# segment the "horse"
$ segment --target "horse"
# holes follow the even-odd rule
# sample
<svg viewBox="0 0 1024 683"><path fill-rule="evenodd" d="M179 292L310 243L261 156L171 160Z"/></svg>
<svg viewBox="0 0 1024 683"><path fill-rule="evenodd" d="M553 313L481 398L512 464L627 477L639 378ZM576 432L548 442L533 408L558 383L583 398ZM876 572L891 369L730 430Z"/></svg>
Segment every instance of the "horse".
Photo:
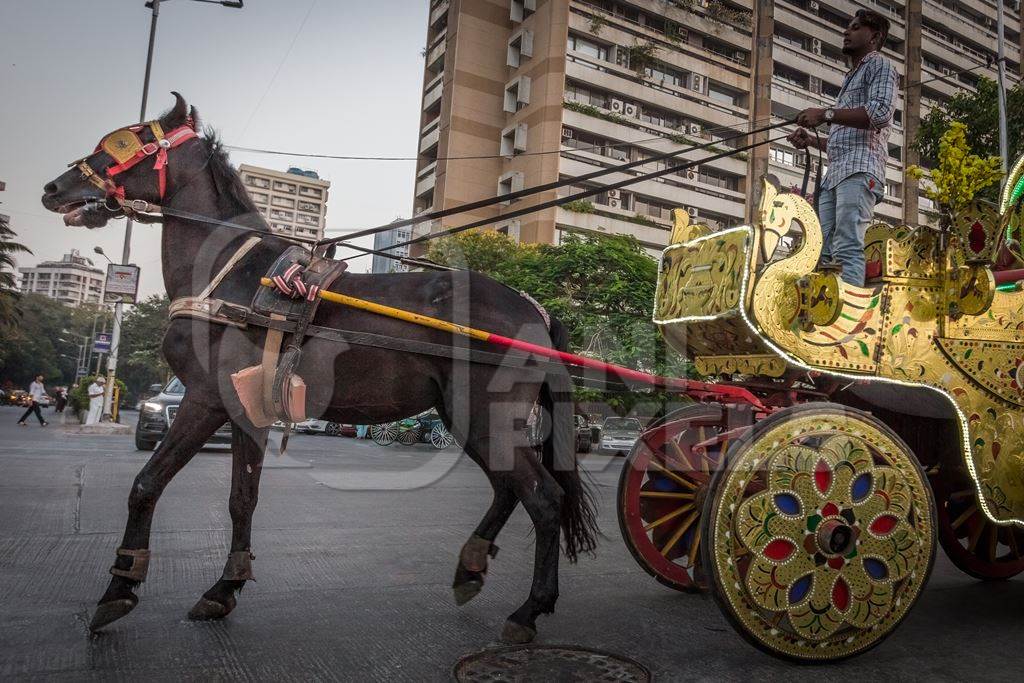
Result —
<svg viewBox="0 0 1024 683"><path fill-rule="evenodd" d="M538 615L553 613L558 595L559 548L571 562L595 549L597 532L594 501L575 460L571 381L565 368L490 364L310 338L303 345L297 375L310 379L306 397L312 416L339 423L378 424L435 409L468 456L484 471L494 491L491 505L459 553L453 584L455 602L461 606L481 590L496 537L519 502L529 515L535 531L534 571L529 596L505 621L501 639L513 643L528 643L536 636ZM199 294L219 275L246 239L259 238L244 260L217 284L218 296L250 301L268 269L293 242L272 233L212 129L199 130L198 113L176 92L174 106L155 121L124 127L105 136L95 150L43 187L42 206L63 216L66 225L98 228L141 207L162 207L162 271L164 286L171 301ZM172 318L161 347L169 365L188 389L165 437L135 479L129 495L126 526L106 590L99 600L90 627L94 632L131 613L140 600L135 592L147 574L151 527L155 506L166 486L222 424L231 424L230 552L222 574L189 611L190 620L222 619L236 607L238 591L252 578L251 519L256 506L269 429L250 420L232 384L231 375L259 363L267 330L253 325L238 327L190 318ZM567 348L566 328L519 292L476 272L343 273L330 290L562 350ZM351 308L323 305L315 312L314 325L452 346L458 341L447 333ZM534 406L539 403L550 427L539 448L531 445L524 428Z"/></svg>

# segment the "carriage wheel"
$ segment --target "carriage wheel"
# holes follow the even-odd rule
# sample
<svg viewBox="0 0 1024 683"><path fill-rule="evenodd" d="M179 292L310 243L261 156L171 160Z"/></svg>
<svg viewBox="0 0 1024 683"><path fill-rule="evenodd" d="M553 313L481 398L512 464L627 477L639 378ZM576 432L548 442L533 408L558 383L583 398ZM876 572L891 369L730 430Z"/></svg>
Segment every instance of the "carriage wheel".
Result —
<svg viewBox="0 0 1024 683"><path fill-rule="evenodd" d="M443 424L437 423L432 428L430 432L430 441L434 448L439 450L443 450L451 446L454 442L454 436L447 430Z"/></svg>
<svg viewBox="0 0 1024 683"><path fill-rule="evenodd" d="M893 431L864 412L825 403L811 403L783 410L761 421L731 449L727 465L714 477L705 508L703 529L706 539L704 563L718 603L733 625L748 641L773 655L796 660L838 660L868 650L892 632L916 602L931 570L935 548L935 507L930 486L913 453Z"/></svg>
<svg viewBox="0 0 1024 683"><path fill-rule="evenodd" d="M401 431L398 435L397 438L400 444L408 446L414 445L420 442L422 433L418 426L413 428Z"/></svg>
<svg viewBox="0 0 1024 683"><path fill-rule="evenodd" d="M673 589L692 592L704 590L707 586L699 563L701 539L700 523L703 501L711 475L719 467L721 448L710 449L707 453L693 453L692 445L721 433L725 410L719 404L701 404L684 408L671 414L646 430L630 452L621 474L618 489L618 519L623 538L637 563L656 580Z"/></svg>
<svg viewBox="0 0 1024 683"><path fill-rule="evenodd" d="M394 422L384 423L385 424L373 425L370 428L370 434L371 438L377 445L384 446L392 444L396 439L398 435L398 423Z"/></svg>
<svg viewBox="0 0 1024 683"><path fill-rule="evenodd" d="M938 538L947 556L958 569L979 580L1003 580L1011 578L1024 571L1024 530L1014 526L997 525L987 518L978 505L977 494L972 483L948 481L940 469L932 479L932 485L937 505Z"/></svg>

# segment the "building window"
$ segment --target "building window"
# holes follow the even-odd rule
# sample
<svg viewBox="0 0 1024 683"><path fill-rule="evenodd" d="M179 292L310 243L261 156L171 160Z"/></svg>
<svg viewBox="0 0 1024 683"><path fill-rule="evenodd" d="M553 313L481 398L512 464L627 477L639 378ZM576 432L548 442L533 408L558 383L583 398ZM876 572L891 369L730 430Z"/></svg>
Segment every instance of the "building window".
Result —
<svg viewBox="0 0 1024 683"><path fill-rule="evenodd" d="M507 65L511 67L519 67L522 61L526 58L532 57L533 51L533 32L526 29L522 29L513 35L508 44L507 61Z"/></svg>
<svg viewBox="0 0 1024 683"><path fill-rule="evenodd" d="M280 220L287 220L291 221L294 220L294 213L287 211L280 210L276 209L272 209L270 214L272 218Z"/></svg>
<svg viewBox="0 0 1024 683"><path fill-rule="evenodd" d="M246 184L255 187L266 189L270 189L270 180L265 178L258 177L247 174L245 177Z"/></svg>
<svg viewBox="0 0 1024 683"><path fill-rule="evenodd" d="M284 192L290 194L295 194L297 190L296 185L291 183L286 183L282 181L274 181L273 186L274 191Z"/></svg>
<svg viewBox="0 0 1024 683"><path fill-rule="evenodd" d="M518 23L523 21L536 10L536 0L512 0L510 10L510 19L514 22Z"/></svg>
<svg viewBox="0 0 1024 683"><path fill-rule="evenodd" d="M526 107L530 100L530 93L531 79L526 76L522 76L515 79L506 85L504 96L504 111L510 113L514 113Z"/></svg>
<svg viewBox="0 0 1024 683"><path fill-rule="evenodd" d="M593 90L584 85L572 82L567 82L565 92L565 100L570 101L577 102L607 109L609 104L609 98L606 92Z"/></svg>
<svg viewBox="0 0 1024 683"><path fill-rule="evenodd" d="M278 207L295 208L295 200L290 198L274 196L271 200L271 205Z"/></svg>
<svg viewBox="0 0 1024 683"><path fill-rule="evenodd" d="M662 83L668 83L680 87L684 87L687 79L687 74L658 61L655 65L645 68L645 74L647 78L658 81Z"/></svg>
<svg viewBox="0 0 1024 683"><path fill-rule="evenodd" d="M775 147L770 148L770 158L773 162L784 165L792 166L796 166L796 157L795 152Z"/></svg>
<svg viewBox="0 0 1024 683"><path fill-rule="evenodd" d="M302 186L299 191L299 195L319 199L323 197L321 188L315 188L306 186Z"/></svg>
<svg viewBox="0 0 1024 683"><path fill-rule="evenodd" d="M255 202L265 204L268 202L269 198L268 194L260 192L249 192L250 196Z"/></svg>
<svg viewBox="0 0 1024 683"><path fill-rule="evenodd" d="M320 210L319 205L309 202L301 201L301 199L298 203L298 210L305 211L319 214Z"/></svg>
<svg viewBox="0 0 1024 683"><path fill-rule="evenodd" d="M579 52L585 55L601 61L608 61L608 47L574 34L569 34L567 47L571 51Z"/></svg>
<svg viewBox="0 0 1024 683"><path fill-rule="evenodd" d="M512 156L518 153L527 151L527 124L521 123L503 130L500 142L500 154L504 156Z"/></svg>
<svg viewBox="0 0 1024 683"><path fill-rule="evenodd" d="M521 191L524 187L524 174L521 172L508 172L499 177L497 192L499 196ZM512 202L503 200L502 205L507 206Z"/></svg>
<svg viewBox="0 0 1024 683"><path fill-rule="evenodd" d="M521 224L520 220L516 219L503 224L496 228L497 232L507 235L514 241L518 243L520 240L520 232Z"/></svg>

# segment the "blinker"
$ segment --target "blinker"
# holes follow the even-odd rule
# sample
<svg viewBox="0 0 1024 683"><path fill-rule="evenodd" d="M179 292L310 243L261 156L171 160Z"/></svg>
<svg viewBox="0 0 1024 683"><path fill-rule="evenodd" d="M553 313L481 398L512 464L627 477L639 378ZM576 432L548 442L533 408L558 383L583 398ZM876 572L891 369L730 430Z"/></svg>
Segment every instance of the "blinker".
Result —
<svg viewBox="0 0 1024 683"><path fill-rule="evenodd" d="M120 129L110 134L104 138L100 145L101 149L112 157L118 164L122 164L132 158L143 148L143 144L136 133L128 129Z"/></svg>

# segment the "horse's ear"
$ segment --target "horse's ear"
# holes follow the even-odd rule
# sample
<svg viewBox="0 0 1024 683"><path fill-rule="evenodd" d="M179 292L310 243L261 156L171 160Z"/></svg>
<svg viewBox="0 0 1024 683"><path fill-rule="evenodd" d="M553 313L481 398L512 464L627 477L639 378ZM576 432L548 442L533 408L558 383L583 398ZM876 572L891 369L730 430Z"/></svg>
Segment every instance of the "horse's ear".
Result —
<svg viewBox="0 0 1024 683"><path fill-rule="evenodd" d="M173 108L160 117L160 122L162 127L168 131L185 124L188 117L188 107L183 97L178 92L172 92L175 98L175 104Z"/></svg>
<svg viewBox="0 0 1024 683"><path fill-rule="evenodd" d="M198 131L200 126L200 121L197 109L193 106L190 106L189 111L188 119L187 123L192 129Z"/></svg>

